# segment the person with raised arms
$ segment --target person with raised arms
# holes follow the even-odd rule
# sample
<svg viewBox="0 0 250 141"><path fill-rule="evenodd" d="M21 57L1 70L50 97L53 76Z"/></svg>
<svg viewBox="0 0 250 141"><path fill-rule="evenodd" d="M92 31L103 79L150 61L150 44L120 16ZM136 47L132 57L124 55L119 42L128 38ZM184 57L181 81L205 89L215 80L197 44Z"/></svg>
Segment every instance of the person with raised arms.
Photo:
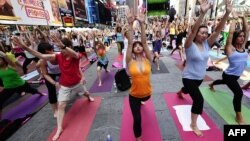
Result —
<svg viewBox="0 0 250 141"><path fill-rule="evenodd" d="M94 101L94 98L91 97L84 84L84 79L82 79L82 74L79 69L80 55L72 49L72 43L69 39L65 38L62 39L62 41L58 39L55 35L52 35L51 38L54 43L61 49L61 52L57 54L42 54L26 46L19 38L15 37L13 39L14 42L18 44L24 49L31 53L33 55L41 59L43 59L49 61L56 61L59 65L59 67L61 71L61 76L59 81L59 85L57 84L53 84L59 87L59 92L57 100L58 102L57 124L57 131L55 135L53 136L52 140L54 141L58 139L63 130L63 120L65 113L65 109L68 101L69 101L78 94L79 95L83 95L87 97L89 101Z"/></svg>
<svg viewBox="0 0 250 141"><path fill-rule="evenodd" d="M190 34L188 36L184 45L185 49L186 57L186 62L185 67L182 74L182 80L184 87L177 93L180 98L184 98L183 97L182 93L189 93L193 101L191 112L191 122L190 126L191 128L197 136L203 136L203 134L200 130L197 125L197 120L199 115L202 114L203 108L204 100L199 88L204 78L206 73L206 69L209 55L209 50L222 30L227 19L232 10L231 0L226 0L226 11L221 21L213 33L208 38L208 31L207 26L201 25L202 21L206 13L213 5L206 0L200 0L200 14L194 25L191 30Z"/></svg>

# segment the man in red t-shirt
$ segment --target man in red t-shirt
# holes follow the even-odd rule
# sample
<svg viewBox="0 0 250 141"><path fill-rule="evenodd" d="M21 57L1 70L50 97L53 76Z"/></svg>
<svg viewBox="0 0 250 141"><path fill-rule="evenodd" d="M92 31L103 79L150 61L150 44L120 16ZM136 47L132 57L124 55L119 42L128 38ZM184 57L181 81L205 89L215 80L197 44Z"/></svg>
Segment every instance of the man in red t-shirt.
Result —
<svg viewBox="0 0 250 141"><path fill-rule="evenodd" d="M80 56L78 53L71 49L72 45L72 43L69 39L65 38L63 38L61 42L56 36L51 36L51 38L56 45L61 48L61 53L57 54L42 54L26 46L21 40L16 37L13 38L13 41L20 45L21 47L29 52L33 55L41 59L52 61L52 60L57 61L58 64L61 71L61 76L59 82L60 83L56 82L54 84L58 89L59 87L58 103L57 126L57 131L52 140L54 141L58 139L63 130L62 128L62 124L65 112L65 108L67 104L67 102L73 98L78 94L79 95L83 95L87 97L89 101L94 101L94 98L91 97L84 84L84 79L80 70L79 65Z"/></svg>

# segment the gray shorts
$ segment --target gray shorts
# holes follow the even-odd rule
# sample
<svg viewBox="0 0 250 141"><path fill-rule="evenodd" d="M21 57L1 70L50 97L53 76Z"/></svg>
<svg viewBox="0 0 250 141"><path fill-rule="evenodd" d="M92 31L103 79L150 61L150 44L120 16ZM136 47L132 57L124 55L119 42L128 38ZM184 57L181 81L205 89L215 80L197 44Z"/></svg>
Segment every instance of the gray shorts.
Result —
<svg viewBox="0 0 250 141"><path fill-rule="evenodd" d="M69 87L61 86L59 90L58 98L58 102L64 102L74 99L77 95L82 96L85 92L86 94L87 90L84 84L80 83L79 83L71 87Z"/></svg>

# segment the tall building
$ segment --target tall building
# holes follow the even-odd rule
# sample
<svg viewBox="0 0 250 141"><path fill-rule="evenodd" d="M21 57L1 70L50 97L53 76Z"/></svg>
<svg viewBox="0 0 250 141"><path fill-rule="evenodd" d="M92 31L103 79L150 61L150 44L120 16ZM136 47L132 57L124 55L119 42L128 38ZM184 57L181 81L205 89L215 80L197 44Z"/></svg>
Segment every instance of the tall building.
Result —
<svg viewBox="0 0 250 141"><path fill-rule="evenodd" d="M118 5L117 12L117 17L120 18L116 20L121 20L121 22L126 22L126 9L128 9L128 6L126 5L120 5L119 7Z"/></svg>

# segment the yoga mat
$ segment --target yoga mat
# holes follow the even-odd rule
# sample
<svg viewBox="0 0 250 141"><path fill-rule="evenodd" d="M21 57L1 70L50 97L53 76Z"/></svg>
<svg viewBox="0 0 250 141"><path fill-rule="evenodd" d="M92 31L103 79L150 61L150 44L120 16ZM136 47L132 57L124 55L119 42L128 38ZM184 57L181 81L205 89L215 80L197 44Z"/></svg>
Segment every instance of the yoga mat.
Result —
<svg viewBox="0 0 250 141"><path fill-rule="evenodd" d="M10 103L8 103L4 102L4 106L5 104L7 105L3 107L2 113L4 114L5 113L11 110L11 109L16 107L21 103L25 101L31 97L33 95L27 94L23 96L14 96L14 101L10 101ZM7 100L9 101L9 99Z"/></svg>
<svg viewBox="0 0 250 141"><path fill-rule="evenodd" d="M207 75L205 75L204 80L204 82L213 81L213 79ZM176 64L177 68L178 67L182 72L184 68L182 64Z"/></svg>
<svg viewBox="0 0 250 141"><path fill-rule="evenodd" d="M243 94L249 98L250 98L250 91L247 90L243 90Z"/></svg>
<svg viewBox="0 0 250 141"><path fill-rule="evenodd" d="M164 97L168 107L171 115L176 125L180 135L182 139L182 141L222 141L223 139L223 135L219 128L218 128L204 111L203 112L202 117L210 128L210 130L203 130L202 132L204 136L202 137L198 137L192 132L194 131L183 131L181 124L180 124L178 119L174 108L173 107L173 106L180 105L187 105L187 104L191 105L192 103L192 101L189 95L185 95L184 98L185 99L180 99L177 95L176 93L168 93L164 94Z"/></svg>
<svg viewBox="0 0 250 141"><path fill-rule="evenodd" d="M75 102L69 110L65 115L63 122L63 131L58 140L56 141L83 141L87 140L87 137L89 133L89 131L91 127L101 102L101 97L95 97L94 96L95 100L94 102L90 102L85 98L81 98L75 101ZM47 141L51 141L53 137L56 132L56 127L51 133L48 138Z"/></svg>
<svg viewBox="0 0 250 141"><path fill-rule="evenodd" d="M142 129L142 135L141 137L142 141L161 141L163 140L161 136L160 130L158 126L157 117L156 119L155 111L152 100L150 98L149 100L145 102L145 105L141 105ZM124 105L122 118L121 123L120 137L120 141L135 141L135 139L133 129L133 119L129 103L129 99L128 98L124 98Z"/></svg>
<svg viewBox="0 0 250 141"><path fill-rule="evenodd" d="M118 54L115 59L114 62L121 62L123 59L123 55Z"/></svg>
<svg viewBox="0 0 250 141"><path fill-rule="evenodd" d="M240 77L241 80L245 81L249 81L250 79L250 73L247 71L243 71L243 73ZM217 64L214 65L216 66L223 69L224 71L228 66L228 64L221 62L220 62Z"/></svg>
<svg viewBox="0 0 250 141"><path fill-rule="evenodd" d="M29 73L25 76L20 77L24 80L28 80L34 77L39 75L38 71L36 70L33 71Z"/></svg>
<svg viewBox="0 0 250 141"><path fill-rule="evenodd" d="M162 60L159 60L159 62L160 70L157 70L157 66L155 61L155 63L152 63L151 70L152 68L152 74L168 73L169 73L169 72L164 63Z"/></svg>
<svg viewBox="0 0 250 141"><path fill-rule="evenodd" d="M105 92L110 92L112 88L115 74L116 73L115 70L110 70L112 71L108 72L103 71L101 77L102 82L102 86L98 86L99 82L98 77L92 85L90 89L89 90L90 93Z"/></svg>
<svg viewBox="0 0 250 141"><path fill-rule="evenodd" d="M118 68L119 69L123 67L121 63L117 62L114 62L112 65L113 68Z"/></svg>
<svg viewBox="0 0 250 141"><path fill-rule="evenodd" d="M178 51L176 54L174 51L173 55L170 55L172 59L174 59L178 64L182 64L183 62L180 58Z"/></svg>
<svg viewBox="0 0 250 141"><path fill-rule="evenodd" d="M2 116L3 119L15 120L16 119L24 117L29 114L30 114L35 111L33 110L38 107L40 107L41 108L44 104L45 103L48 101L48 95L44 96L38 95L40 94L34 94L36 95L32 95L29 99L24 102L23 102L14 108L3 115Z"/></svg>
<svg viewBox="0 0 250 141"><path fill-rule="evenodd" d="M192 128L190 127L191 119L191 111L190 113L192 106L191 104L188 104L184 105L177 105L172 107L175 109L175 112L178 118L178 120L181 125L183 130L186 131L192 131ZM198 128L201 130L209 130L210 128L206 123L206 121L202 118L203 117L199 115L197 121Z"/></svg>
<svg viewBox="0 0 250 141"><path fill-rule="evenodd" d="M235 112L233 106L233 97L231 96L226 92L216 90L215 92L212 92L209 88L205 87L201 87L200 89L204 98L207 102L228 124L237 124L235 120ZM241 108L244 119L247 124L250 124L250 110L246 107L243 104Z"/></svg>
<svg viewBox="0 0 250 141"><path fill-rule="evenodd" d="M88 69L90 65L90 62L87 60L83 60L85 61L80 62L80 67L82 71L84 71Z"/></svg>

